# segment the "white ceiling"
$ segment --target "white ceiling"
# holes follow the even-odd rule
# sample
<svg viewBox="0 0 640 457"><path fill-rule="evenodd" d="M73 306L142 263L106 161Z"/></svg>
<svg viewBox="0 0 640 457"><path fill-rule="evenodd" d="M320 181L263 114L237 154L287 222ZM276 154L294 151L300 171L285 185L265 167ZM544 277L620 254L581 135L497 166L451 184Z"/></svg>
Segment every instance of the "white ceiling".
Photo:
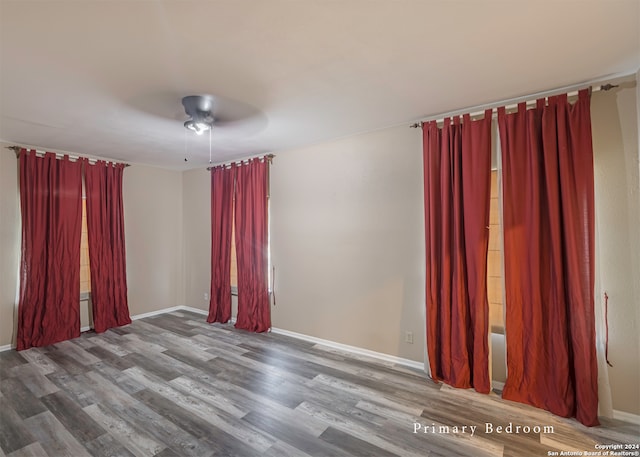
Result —
<svg viewBox="0 0 640 457"><path fill-rule="evenodd" d="M288 149L408 122L435 114L636 71L640 65L640 1L510 0L503 1L359 0L97 1L0 1L0 139L11 143L178 169L201 167L209 164L209 137L197 137L181 125L186 118L180 101L184 95L209 94L218 98L224 123L212 130L213 162Z"/></svg>

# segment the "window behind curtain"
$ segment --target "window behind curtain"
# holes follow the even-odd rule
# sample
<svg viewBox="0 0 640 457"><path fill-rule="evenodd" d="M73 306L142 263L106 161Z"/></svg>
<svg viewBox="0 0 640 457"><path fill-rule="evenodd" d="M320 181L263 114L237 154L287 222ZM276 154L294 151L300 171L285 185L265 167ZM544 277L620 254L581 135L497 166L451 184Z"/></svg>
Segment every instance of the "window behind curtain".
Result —
<svg viewBox="0 0 640 457"><path fill-rule="evenodd" d="M83 196L82 203L82 220L81 239L80 262L80 294L90 293L91 287L88 241L87 228L86 198Z"/></svg>
<svg viewBox="0 0 640 457"><path fill-rule="evenodd" d="M230 277L231 281L232 291L237 290L237 262L235 240L235 226L234 211L232 208L232 226L230 262ZM269 283L271 289L271 269L269 272ZM271 261L269 259L269 265L271 265ZM496 191L496 200L497 198L497 189ZM268 197L268 201L270 201L270 197ZM85 228L86 231L86 225Z"/></svg>
<svg viewBox="0 0 640 457"><path fill-rule="evenodd" d="M491 173L490 223L487 268L487 293L489 304L489 317L490 333L504 334L503 302L503 279L502 256L502 238L501 234L499 197L498 182L498 171L494 169Z"/></svg>
<svg viewBox="0 0 640 457"><path fill-rule="evenodd" d="M230 277L231 281L232 293L236 293L232 291L237 289L237 262L235 240L235 212L232 208L232 229L231 242L230 265Z"/></svg>

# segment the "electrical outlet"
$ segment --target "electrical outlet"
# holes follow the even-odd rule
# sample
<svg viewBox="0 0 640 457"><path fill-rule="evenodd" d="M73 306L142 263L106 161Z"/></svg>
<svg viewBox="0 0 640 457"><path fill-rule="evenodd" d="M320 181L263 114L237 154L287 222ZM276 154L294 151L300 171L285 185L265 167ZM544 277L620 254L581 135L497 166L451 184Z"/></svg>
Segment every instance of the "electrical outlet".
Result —
<svg viewBox="0 0 640 457"><path fill-rule="evenodd" d="M208 300L209 298L209 294L205 292L204 295L204 300Z"/></svg>
<svg viewBox="0 0 640 457"><path fill-rule="evenodd" d="M409 344L413 344L413 333L410 331L406 331L405 334L405 342Z"/></svg>

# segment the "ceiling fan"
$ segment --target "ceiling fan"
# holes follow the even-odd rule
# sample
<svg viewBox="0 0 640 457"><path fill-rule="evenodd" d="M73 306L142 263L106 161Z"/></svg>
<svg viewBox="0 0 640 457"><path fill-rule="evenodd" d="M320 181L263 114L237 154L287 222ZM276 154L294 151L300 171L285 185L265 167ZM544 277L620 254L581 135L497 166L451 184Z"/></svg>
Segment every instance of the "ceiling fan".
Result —
<svg viewBox="0 0 640 457"><path fill-rule="evenodd" d="M183 123L185 127L193 131L198 135L202 135L205 131L211 130L215 121L212 112L214 105L214 100L212 96L204 95L191 95L182 98L182 104L184 107L186 114L191 117Z"/></svg>
<svg viewBox="0 0 640 457"><path fill-rule="evenodd" d="M268 123L266 115L258 108L244 101L236 100L214 92L200 92L167 90L149 92L140 94L128 101L133 108L153 117L169 121L162 125L164 138L172 143L176 150L184 148L186 154L200 159L204 158L204 143L209 142L209 160L212 148L224 155L238 154L245 151L247 141L264 130ZM215 135L204 135L215 127ZM185 128L197 135L188 135ZM205 136L209 137L206 142Z"/></svg>

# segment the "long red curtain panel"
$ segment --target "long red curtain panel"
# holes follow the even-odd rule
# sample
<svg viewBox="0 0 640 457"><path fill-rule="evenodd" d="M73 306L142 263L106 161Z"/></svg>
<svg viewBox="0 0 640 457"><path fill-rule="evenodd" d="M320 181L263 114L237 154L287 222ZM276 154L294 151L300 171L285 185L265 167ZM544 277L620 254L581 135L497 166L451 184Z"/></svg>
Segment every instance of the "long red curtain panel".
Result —
<svg viewBox="0 0 640 457"><path fill-rule="evenodd" d="M218 166L211 169L211 222L212 238L211 261L211 285L209 310L207 322L212 323L216 322L227 323L231 317L231 283L230 270L231 266L232 210L236 167L234 163L230 167Z"/></svg>
<svg viewBox="0 0 640 457"><path fill-rule="evenodd" d="M504 398L534 405L565 417L574 417L587 426L597 425L598 398L594 306L594 186L589 93L583 89L574 105L569 104L566 95L539 100L535 108L527 109L525 104L520 104L517 112L507 115L504 108L499 108L498 115L502 151L504 239L507 365L508 375L503 393Z"/></svg>
<svg viewBox="0 0 640 457"><path fill-rule="evenodd" d="M426 249L426 299L427 345L431 376L455 387L474 388L479 392L486 393L490 391L488 348L488 306L486 280L490 192L491 154L491 112L489 109L483 119L472 121L467 114L461 122L459 117L445 119L443 127L439 129L435 121L423 124L423 143Z"/></svg>
<svg viewBox="0 0 640 457"><path fill-rule="evenodd" d="M124 165L99 161L92 165L84 158L88 241L91 278L91 298L94 330L100 334L110 328L117 327L131 323L128 305L126 273L126 262L124 228L124 212L122 188Z"/></svg>
<svg viewBox="0 0 640 457"><path fill-rule="evenodd" d="M48 345L80 336L80 316L79 309L80 287L80 253L82 210L82 163L70 161L68 155L58 161L54 153L47 153L41 158L35 152L22 149L19 154L20 198L22 218L22 252L20 276L20 290L18 310L17 350Z"/></svg>
<svg viewBox="0 0 640 457"><path fill-rule="evenodd" d="M235 232L238 278L238 311L236 327L255 332L264 332L269 330L271 326L268 282L268 159L251 159L248 164L240 165L237 170L236 185L235 218Z"/></svg>

